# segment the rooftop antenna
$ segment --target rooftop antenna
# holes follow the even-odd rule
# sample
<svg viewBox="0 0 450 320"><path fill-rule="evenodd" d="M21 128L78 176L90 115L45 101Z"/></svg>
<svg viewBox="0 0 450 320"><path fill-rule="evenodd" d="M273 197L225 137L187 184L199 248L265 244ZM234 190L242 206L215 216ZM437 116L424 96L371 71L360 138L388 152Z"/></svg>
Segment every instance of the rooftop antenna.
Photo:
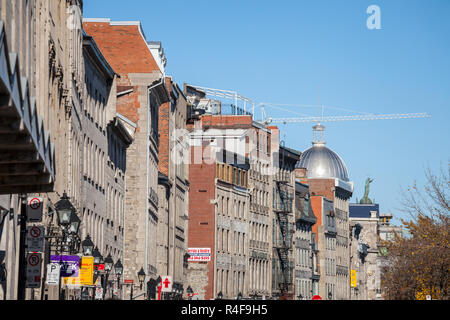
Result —
<svg viewBox="0 0 450 320"><path fill-rule="evenodd" d="M325 145L324 133L325 127L321 125L321 122L323 122L324 116L324 107L320 102L320 88L319 86L318 92L319 108L319 112L321 112L321 116L319 116L318 124L314 126L313 127L313 144L314 146L318 146Z"/></svg>

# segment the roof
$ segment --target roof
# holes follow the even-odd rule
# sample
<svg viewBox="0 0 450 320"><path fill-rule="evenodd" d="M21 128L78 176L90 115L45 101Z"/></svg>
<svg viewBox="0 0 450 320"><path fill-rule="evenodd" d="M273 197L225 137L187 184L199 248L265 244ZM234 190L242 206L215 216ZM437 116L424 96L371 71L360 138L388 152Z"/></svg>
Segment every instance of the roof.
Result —
<svg viewBox="0 0 450 320"><path fill-rule="evenodd" d="M96 63L107 79L114 79L115 73L113 69L100 50L97 44L94 39L83 31L83 46L84 50L88 53L93 62Z"/></svg>
<svg viewBox="0 0 450 320"><path fill-rule="evenodd" d="M343 181L347 182L349 181L347 168L341 157L323 144L314 144L312 147L304 152L300 161L296 164L296 168L307 168L307 178L337 178Z"/></svg>
<svg viewBox="0 0 450 320"><path fill-rule="evenodd" d="M349 206L349 217L352 218L371 218L371 211L375 211L377 212L376 216L378 219L380 215L379 212L379 205L377 204L356 204L350 203Z"/></svg>
<svg viewBox="0 0 450 320"><path fill-rule="evenodd" d="M157 64L149 47L143 31L140 21L118 21L114 22L107 19L93 19L85 18L83 21L83 27L87 34L94 38L99 48L108 61L116 72L120 74L139 73L151 73L155 71L161 71Z"/></svg>

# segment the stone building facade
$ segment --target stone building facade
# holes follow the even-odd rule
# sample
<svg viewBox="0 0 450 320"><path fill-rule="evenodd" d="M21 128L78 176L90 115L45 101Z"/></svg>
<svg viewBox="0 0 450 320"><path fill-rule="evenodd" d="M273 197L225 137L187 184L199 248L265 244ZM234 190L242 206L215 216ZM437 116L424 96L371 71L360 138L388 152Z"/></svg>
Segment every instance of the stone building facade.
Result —
<svg viewBox="0 0 450 320"><path fill-rule="evenodd" d="M83 5L82 0L62 1L46 1L42 0L24 1L5 1L0 2L2 50L8 49L9 72L14 71L16 82L10 86L2 87L2 98L8 87L15 90L9 105L22 101L22 112L18 119L24 123L18 127L13 123L6 124L12 129L19 130L23 139L28 133L35 147L20 155L22 166L29 159L37 165L35 173L26 178L26 184L17 177L13 185L8 185L8 181L2 178L0 184L1 193L8 191L16 195L4 196L1 206L10 213L2 222L3 233L0 248L7 252L4 261L8 273L0 296L7 299L22 299L30 296L31 290L25 291L23 282L18 278L25 279L24 273L19 276L19 265L23 266L24 252L19 252L19 244L24 242L19 236L17 213L21 213L20 193L26 201L26 194L43 197L44 213L43 225L48 226L52 219L52 205L57 202L63 193L67 192L76 208L80 210L81 198L82 136L80 126L82 108L83 84L82 52L81 14ZM33 292L36 298L48 296L48 290L43 291L38 289ZM49 257L50 251L45 251L42 257L44 261L42 271L45 275L45 263ZM16 139L15 147L18 152L18 146L23 143ZM8 115L2 114L2 122L8 119ZM21 168L22 172L35 169ZM2 68L2 73L8 69ZM22 228L27 226L22 222ZM7 155L3 149L2 154Z"/></svg>
<svg viewBox="0 0 450 320"><path fill-rule="evenodd" d="M248 180L248 175L247 173L249 168L248 159L238 160L231 162L225 160L231 158L225 150L222 154L219 150L217 166L216 167L216 177L217 181L216 186L216 247L215 274L215 298L221 292L225 299L236 299L239 293L243 296L248 296L248 274L249 230L248 219L249 195L247 186Z"/></svg>
<svg viewBox="0 0 450 320"><path fill-rule="evenodd" d="M273 202L271 207L273 211L272 222L272 243L273 247L272 262L272 290L271 294L273 299L287 299L291 300L295 299L294 295L295 289L295 255L296 251L294 247L295 219L295 176L294 172L296 163L300 160L300 153L282 146L277 150L272 149L273 153L277 153L277 160L274 164L272 179L273 179ZM274 140L279 137L279 132L278 128L271 128Z"/></svg>
<svg viewBox="0 0 450 320"><path fill-rule="evenodd" d="M318 294L318 279L314 272L316 263L315 257L316 253L314 249L316 242L316 234L312 232L313 226L316 224L317 220L312 209L308 186L297 181L295 183L295 220L296 224L294 240L295 242L294 246L295 268L294 270L295 292L294 298L300 300L310 300L314 295Z"/></svg>
<svg viewBox="0 0 450 320"><path fill-rule="evenodd" d="M257 299L267 298L272 295L272 272L273 238L273 209L271 205L273 201L273 186L272 171L274 159L272 157L274 151L278 149L279 137L273 139L271 130L264 126L256 122L252 122L247 134L249 138L249 148L250 168L249 175L250 203L250 216L249 221L250 225L249 250L249 271L250 275L249 286L249 295Z"/></svg>
<svg viewBox="0 0 450 320"><path fill-rule="evenodd" d="M188 221L189 167L187 162L189 149L186 131L187 112L186 99L183 93L175 82L167 76L166 83L170 97L170 101L162 104L159 110L159 135L160 139L159 152L159 184L158 188L159 210L157 245L157 270L160 275L171 275L174 283L173 291L178 290L183 291L187 288L185 281L187 271L186 266Z"/></svg>
<svg viewBox="0 0 450 320"><path fill-rule="evenodd" d="M157 266L157 230L159 205L158 204L158 152L159 140L158 131L159 107L164 103L170 101L164 81L164 70L160 69L151 51L140 22L114 22L107 19L84 19L83 24L85 31L94 38L103 53L115 71L121 76L117 81L117 111L137 125L134 140L127 152L126 173L127 186L134 186L126 190L125 203L126 207L124 233L124 280L132 280L135 284L139 283L137 274L141 269L146 273L145 282L158 277ZM129 285L123 290L127 296L132 292Z"/></svg>

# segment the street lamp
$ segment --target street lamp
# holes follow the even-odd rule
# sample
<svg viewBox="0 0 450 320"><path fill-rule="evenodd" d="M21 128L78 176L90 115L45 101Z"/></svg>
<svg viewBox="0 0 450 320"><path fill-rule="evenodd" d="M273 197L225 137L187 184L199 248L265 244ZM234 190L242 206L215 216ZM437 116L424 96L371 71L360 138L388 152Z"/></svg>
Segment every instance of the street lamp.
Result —
<svg viewBox="0 0 450 320"><path fill-rule="evenodd" d="M73 235L76 235L78 232L80 225L81 221L77 214L73 211L71 213L69 226L68 229L69 233Z"/></svg>
<svg viewBox="0 0 450 320"><path fill-rule="evenodd" d="M106 256L104 263L105 261L105 270L109 275L109 273L112 269L112 267L114 263L110 253L109 253L107 257Z"/></svg>
<svg viewBox="0 0 450 320"><path fill-rule="evenodd" d="M120 260L121 259L118 259L114 266L114 271L117 276L117 287L120 291L120 276L122 275L123 271L123 266Z"/></svg>
<svg viewBox="0 0 450 320"><path fill-rule="evenodd" d="M105 266L106 278L104 284L104 293L106 296L108 282L109 278L109 274L112 269L114 263L110 253L109 253L107 257L105 258L104 262Z"/></svg>
<svg viewBox="0 0 450 320"><path fill-rule="evenodd" d="M102 256L97 247L95 247L92 253L92 254L94 258L94 264L100 264L101 261L103 257Z"/></svg>
<svg viewBox="0 0 450 320"><path fill-rule="evenodd" d="M85 239L85 240L82 241L82 249L85 256L91 256L93 250L94 244L91 239L89 235L87 235Z"/></svg>
<svg viewBox="0 0 450 320"><path fill-rule="evenodd" d="M223 296L223 295L221 290L218 294L217 298L218 300L222 300Z"/></svg>
<svg viewBox="0 0 450 320"><path fill-rule="evenodd" d="M140 271L138 273L138 278L140 285L140 290L142 290L142 288L145 278L146 275L142 267L141 267Z"/></svg>
<svg viewBox="0 0 450 320"><path fill-rule="evenodd" d="M69 199L70 199L64 191L63 195L59 201L55 204L55 208L57 212L57 216L59 225L66 227L69 225L71 219L71 215L75 210Z"/></svg>
<svg viewBox="0 0 450 320"><path fill-rule="evenodd" d="M123 266L120 260L121 259L119 259L114 266L115 273L119 276L122 274L123 270Z"/></svg>

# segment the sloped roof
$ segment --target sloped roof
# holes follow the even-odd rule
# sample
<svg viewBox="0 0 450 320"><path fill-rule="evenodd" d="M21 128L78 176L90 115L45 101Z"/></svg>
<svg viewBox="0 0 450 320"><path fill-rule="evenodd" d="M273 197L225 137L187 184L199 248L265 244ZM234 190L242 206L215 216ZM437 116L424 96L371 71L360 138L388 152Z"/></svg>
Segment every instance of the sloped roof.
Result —
<svg viewBox="0 0 450 320"><path fill-rule="evenodd" d="M120 74L139 73L151 73L155 71L161 71L158 66L149 48L140 22L136 21L131 21L113 22L108 19L83 19L83 28L88 35L93 37L101 51L115 71Z"/></svg>

